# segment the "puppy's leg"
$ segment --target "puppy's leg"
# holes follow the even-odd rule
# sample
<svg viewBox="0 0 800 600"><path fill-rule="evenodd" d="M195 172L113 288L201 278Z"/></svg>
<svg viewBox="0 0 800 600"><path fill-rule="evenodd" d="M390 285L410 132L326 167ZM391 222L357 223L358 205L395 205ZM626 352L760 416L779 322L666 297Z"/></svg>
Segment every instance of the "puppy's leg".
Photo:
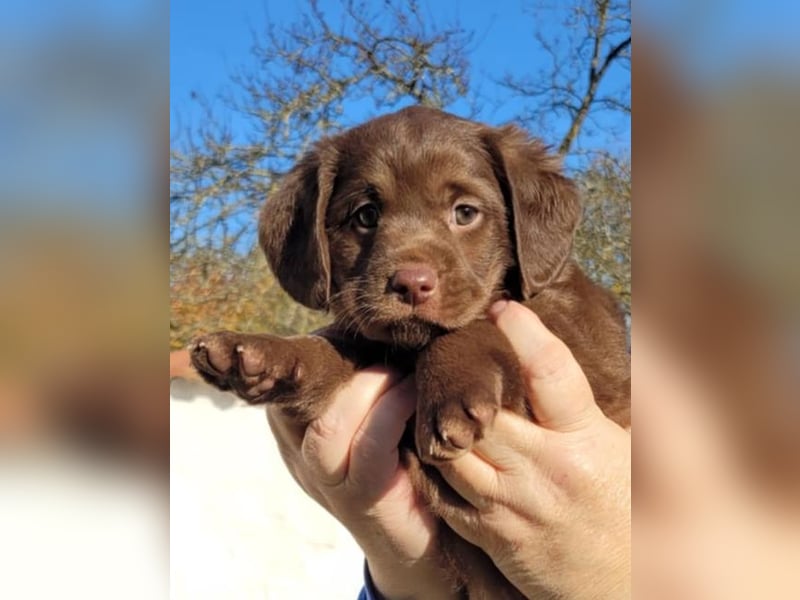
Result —
<svg viewBox="0 0 800 600"><path fill-rule="evenodd" d="M531 418L518 361L504 335L488 321L477 321L462 329L436 339L422 354L417 362L418 407L415 419L415 437L420 463L415 462L415 457L407 457L406 462L416 467L410 471L417 487L435 514L445 517L471 508L445 481L435 466L469 451L475 441L481 438L486 427L490 426L499 408L506 408ZM442 522L439 542L445 566L470 600L523 600L524 596L504 577L484 551L462 539Z"/></svg>
<svg viewBox="0 0 800 600"><path fill-rule="evenodd" d="M501 332L487 321L476 321L462 329L435 339L422 353L417 362L416 377L419 397L416 418L416 443L420 458L430 464L452 459L468 451L476 440L482 437L484 428L491 424L497 411L502 407L530 416L520 373L519 364L507 340Z"/></svg>
<svg viewBox="0 0 800 600"><path fill-rule="evenodd" d="M309 422L321 414L336 388L349 379L356 367L356 359L340 344L320 335L311 335L286 338L265 334L245 334L223 331L198 337L191 346L191 363L207 382L222 390L231 390L249 403L258 404L270 402L279 403L286 412L302 422Z"/></svg>

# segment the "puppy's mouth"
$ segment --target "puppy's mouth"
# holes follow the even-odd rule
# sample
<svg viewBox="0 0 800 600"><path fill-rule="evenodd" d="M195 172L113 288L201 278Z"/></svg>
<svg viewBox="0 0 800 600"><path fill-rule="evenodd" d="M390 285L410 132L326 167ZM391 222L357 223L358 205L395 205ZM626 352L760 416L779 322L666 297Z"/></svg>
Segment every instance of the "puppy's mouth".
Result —
<svg viewBox="0 0 800 600"><path fill-rule="evenodd" d="M427 345L434 338L447 332L449 328L416 315L405 318L384 322L374 322L364 329L363 333L367 338L397 347L409 349L419 349Z"/></svg>
<svg viewBox="0 0 800 600"><path fill-rule="evenodd" d="M344 332L402 349L419 350L441 335L464 326L481 315L489 303L489 296L483 298L480 289L456 288L440 289L438 293L418 302L416 298L405 298L397 293L386 293L383 289L379 294L374 288L365 290L354 286L338 296L332 307L337 321Z"/></svg>

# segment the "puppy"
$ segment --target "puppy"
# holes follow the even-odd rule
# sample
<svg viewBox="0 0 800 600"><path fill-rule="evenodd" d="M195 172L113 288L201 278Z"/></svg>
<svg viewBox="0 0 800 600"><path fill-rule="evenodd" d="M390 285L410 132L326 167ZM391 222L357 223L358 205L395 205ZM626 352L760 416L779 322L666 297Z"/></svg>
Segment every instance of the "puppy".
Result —
<svg viewBox="0 0 800 600"><path fill-rule="evenodd" d="M334 325L313 335L288 338L220 332L198 338L192 348L192 363L207 381L222 389L231 389L250 403L278 403L288 416L304 426L322 414L337 388L354 374L354 370L375 363L388 363L415 374L419 400L416 413L404 437L402 451L416 487L437 516L463 509L463 502L440 477L435 465L466 453L502 407L532 418L515 355L505 337L483 317L493 301L505 297L521 301L569 346L588 378L598 403L607 416L626 426L630 416L629 365L624 324L615 298L591 282L570 258L573 235L581 212L575 188L542 146L515 127L492 128L428 108L412 106L319 142L286 176L278 192L265 203L260 220L259 238L273 272L288 294L307 307L332 311ZM522 598L481 550L458 537L440 520L439 548L443 567L456 590L471 599Z"/></svg>

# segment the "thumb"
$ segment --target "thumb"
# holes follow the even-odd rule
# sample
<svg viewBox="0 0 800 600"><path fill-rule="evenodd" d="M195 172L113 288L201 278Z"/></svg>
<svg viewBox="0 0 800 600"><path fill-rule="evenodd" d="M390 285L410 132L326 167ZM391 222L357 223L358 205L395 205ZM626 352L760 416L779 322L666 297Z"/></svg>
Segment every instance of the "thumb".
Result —
<svg viewBox="0 0 800 600"><path fill-rule="evenodd" d="M525 384L536 421L545 428L560 431L572 430L580 427L590 418L600 414L587 379L567 346L547 329L537 315L519 303L507 301L499 301L490 308L489 317L508 339L520 361Z"/></svg>

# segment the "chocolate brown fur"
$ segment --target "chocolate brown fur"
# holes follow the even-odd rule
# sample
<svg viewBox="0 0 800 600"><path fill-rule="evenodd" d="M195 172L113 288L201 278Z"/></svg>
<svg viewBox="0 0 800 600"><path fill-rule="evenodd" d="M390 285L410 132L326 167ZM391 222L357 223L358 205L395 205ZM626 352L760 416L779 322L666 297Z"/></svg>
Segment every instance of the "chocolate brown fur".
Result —
<svg viewBox="0 0 800 600"><path fill-rule="evenodd" d="M568 345L588 377L599 405L608 416L626 426L630 418L629 363L624 325L614 297L590 281L569 257L580 210L576 190L542 146L515 127L491 128L429 108L413 107L379 118L319 143L286 176L279 191L266 202L260 218L260 242L279 281L294 299L311 308L331 310L336 320L331 327L314 335L289 338L221 332L199 338L192 351L193 364L208 381L222 389L232 389L249 403L278 402L290 417L304 425L322 414L338 387L362 366L384 362L415 373L419 397L416 415L403 441L404 457L418 490L437 516L462 509L462 501L444 482L434 466L468 451L501 406L531 418L516 358L506 338L483 317L493 301L504 296L517 299L535 311L546 325ZM443 566L454 586L469 598L521 598L481 550L459 538L440 520L439 543Z"/></svg>

